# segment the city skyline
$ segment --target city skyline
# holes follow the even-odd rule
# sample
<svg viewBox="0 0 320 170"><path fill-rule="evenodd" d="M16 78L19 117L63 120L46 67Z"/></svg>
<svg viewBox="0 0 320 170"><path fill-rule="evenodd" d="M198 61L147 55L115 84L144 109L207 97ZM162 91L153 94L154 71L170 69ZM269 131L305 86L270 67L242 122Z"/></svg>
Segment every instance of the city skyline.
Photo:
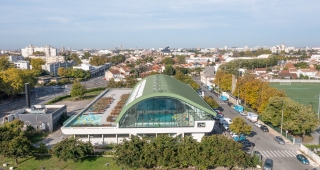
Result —
<svg viewBox="0 0 320 170"><path fill-rule="evenodd" d="M203 48L228 46L229 47L241 47L270 46L279 45L283 43L287 46L304 47L319 47L320 32L319 28L320 12L316 9L320 5L320 1L313 0L306 2L301 0L289 1L280 1L250 0L242 1L228 0L178 1L154 1L140 0L130 4L125 1L114 1L110 3L102 1L51 1L31 0L27 1L19 0L5 0L1 8L4 15L0 16L1 20L0 35L0 49L16 49L23 48L30 44L37 46L50 45L57 48L70 46L74 49L88 48L107 49L123 46L125 48L155 48L168 46L177 48L182 47L188 48L199 47Z"/></svg>

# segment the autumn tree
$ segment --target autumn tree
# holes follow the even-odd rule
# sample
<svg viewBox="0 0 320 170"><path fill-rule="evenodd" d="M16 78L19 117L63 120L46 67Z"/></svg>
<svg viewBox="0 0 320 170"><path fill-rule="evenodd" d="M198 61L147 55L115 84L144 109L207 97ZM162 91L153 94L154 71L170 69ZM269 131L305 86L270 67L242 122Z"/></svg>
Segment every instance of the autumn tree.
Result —
<svg viewBox="0 0 320 170"><path fill-rule="evenodd" d="M217 71L214 81L214 84L219 86L220 89L224 91L231 91L232 85L231 87L232 83L232 74L226 73L226 72L222 70L218 70L220 71Z"/></svg>
<svg viewBox="0 0 320 170"><path fill-rule="evenodd" d="M86 89L87 88L78 81L74 81L73 85L72 86L71 93L70 93L72 97L77 97L81 99L85 93Z"/></svg>
<svg viewBox="0 0 320 170"><path fill-rule="evenodd" d="M33 70L41 71L42 69L42 65L46 64L45 63L45 61L43 59L39 58L32 58L30 64L31 65Z"/></svg>
<svg viewBox="0 0 320 170"><path fill-rule="evenodd" d="M218 108L219 106L219 104L212 98L208 96L204 96L204 100L208 103L207 104L213 108Z"/></svg>
<svg viewBox="0 0 320 170"><path fill-rule="evenodd" d="M235 117L232 121L232 122L229 127L231 131L237 134L247 134L247 135L251 133L252 129L252 127L248 124L247 124L243 118L239 117Z"/></svg>
<svg viewBox="0 0 320 170"><path fill-rule="evenodd" d="M13 66L9 61L9 59L5 56L1 56L0 59L0 71L4 71Z"/></svg>
<svg viewBox="0 0 320 170"><path fill-rule="evenodd" d="M58 69L58 73L57 74L61 77L67 77L67 70L63 67L59 67Z"/></svg>
<svg viewBox="0 0 320 170"><path fill-rule="evenodd" d="M0 79L2 79L2 84L1 89L8 95L14 95L20 93L22 93L24 90L24 85L25 83L29 83L32 89L34 87L37 81L35 75L36 75L35 71L31 70L25 70L14 68L10 68L3 72L0 72Z"/></svg>
<svg viewBox="0 0 320 170"><path fill-rule="evenodd" d="M66 161L71 160L75 162L76 162L84 158L88 155L93 153L93 145L89 142L84 142L75 138L71 137L72 138L67 138L56 144L52 147L52 154L58 158L60 160Z"/></svg>
<svg viewBox="0 0 320 170"><path fill-rule="evenodd" d="M186 57L183 55L178 55L174 57L177 59L177 63L180 64L185 64L186 62Z"/></svg>

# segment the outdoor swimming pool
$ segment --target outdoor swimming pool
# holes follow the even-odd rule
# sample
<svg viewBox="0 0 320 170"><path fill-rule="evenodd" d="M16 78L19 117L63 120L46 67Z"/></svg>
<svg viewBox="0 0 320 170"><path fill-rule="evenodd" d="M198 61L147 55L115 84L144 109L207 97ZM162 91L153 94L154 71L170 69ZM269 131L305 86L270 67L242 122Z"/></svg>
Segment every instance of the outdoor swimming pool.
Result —
<svg viewBox="0 0 320 170"><path fill-rule="evenodd" d="M101 116L102 115L87 114L89 115L82 115L76 118L71 124L72 125L76 125L91 124L97 125L100 124Z"/></svg>

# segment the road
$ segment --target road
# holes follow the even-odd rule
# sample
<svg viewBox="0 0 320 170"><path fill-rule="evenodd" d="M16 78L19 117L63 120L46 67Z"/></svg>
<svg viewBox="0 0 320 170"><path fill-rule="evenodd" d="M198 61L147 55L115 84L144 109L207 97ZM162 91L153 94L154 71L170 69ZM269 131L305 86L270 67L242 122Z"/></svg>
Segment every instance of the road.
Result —
<svg viewBox="0 0 320 170"><path fill-rule="evenodd" d="M221 109L224 116L232 119L235 117L243 117L246 121L246 122L252 126L252 133L246 138L252 142L255 142L255 148L247 148L251 153L252 149L259 151L264 156L263 161L267 158L271 158L274 162L274 170L313 170L313 167L310 165L304 165L297 160L295 156L300 147L291 143L287 143L284 145L277 144L274 140L274 136L277 135L268 132L264 132L259 128L238 113L226 103L221 100L216 96L208 90L206 88L202 87L203 90L207 96L211 96L218 102L222 109ZM198 77L192 78L199 84L201 84Z"/></svg>
<svg viewBox="0 0 320 170"><path fill-rule="evenodd" d="M68 84L66 88L64 89L60 89L56 87L58 86L47 86L37 87L31 90L31 103L32 105L37 104L44 104L50 100L56 97L64 95L70 93L71 84ZM25 108L26 104L26 102L25 97L22 97L6 103L0 105L0 120L7 114L6 112L17 110L24 108ZM86 87L86 88L105 87L107 83L103 78L105 78L102 76L98 76L100 77L94 77L82 82Z"/></svg>

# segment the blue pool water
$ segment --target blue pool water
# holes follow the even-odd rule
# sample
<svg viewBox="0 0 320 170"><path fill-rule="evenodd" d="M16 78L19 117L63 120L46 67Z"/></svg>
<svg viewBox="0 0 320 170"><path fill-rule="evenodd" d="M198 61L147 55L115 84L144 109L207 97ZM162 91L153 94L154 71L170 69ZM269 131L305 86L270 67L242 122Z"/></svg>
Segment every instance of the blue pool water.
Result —
<svg viewBox="0 0 320 170"><path fill-rule="evenodd" d="M170 114L168 113L166 114L140 114L138 117L138 121L136 122L174 122L175 120L174 114Z"/></svg>
<svg viewBox="0 0 320 170"><path fill-rule="evenodd" d="M102 115L96 115L91 114L87 115L82 115L78 117L71 123L72 125L85 124L100 124L101 116Z"/></svg>

